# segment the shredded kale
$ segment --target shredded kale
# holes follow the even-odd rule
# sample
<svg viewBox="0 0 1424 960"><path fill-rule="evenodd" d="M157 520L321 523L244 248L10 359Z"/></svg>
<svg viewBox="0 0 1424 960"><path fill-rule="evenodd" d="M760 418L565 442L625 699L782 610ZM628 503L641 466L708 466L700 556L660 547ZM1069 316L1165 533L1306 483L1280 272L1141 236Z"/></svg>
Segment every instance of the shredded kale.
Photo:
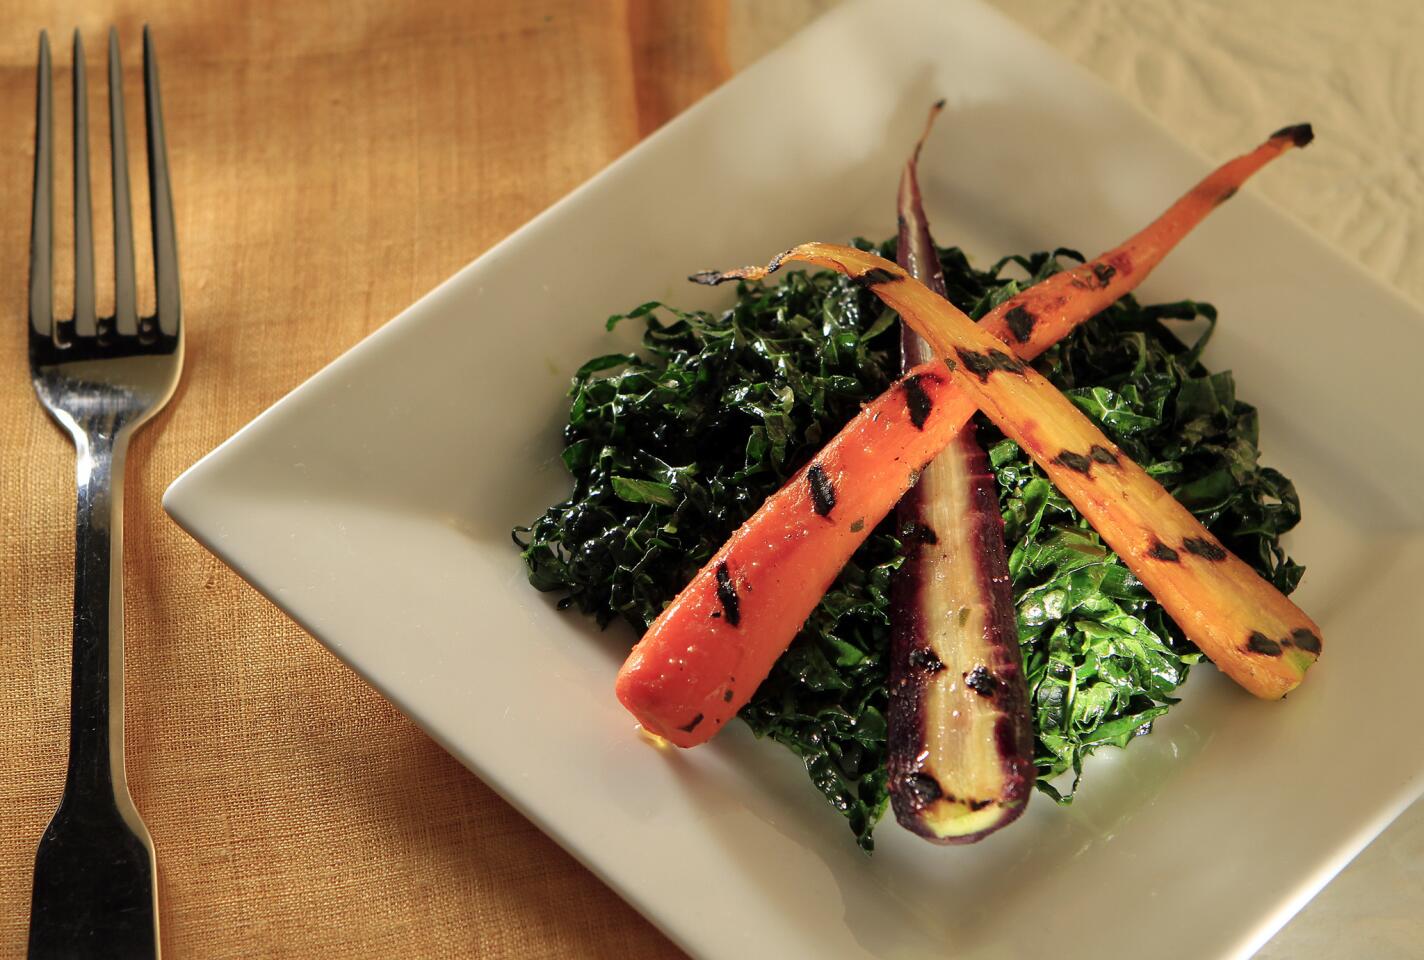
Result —
<svg viewBox="0 0 1424 960"><path fill-rule="evenodd" d="M887 388L898 373L897 318L867 291L836 273L791 271L778 283L742 282L734 307L718 315L649 303L607 322L643 321L642 352L595 357L574 374L563 456L575 489L532 523L514 530L532 584L607 625L621 616L640 634L731 533L872 398ZM1105 744L1124 746L1167 711L1198 654L1128 569L1025 454L980 417L979 429L998 479L1037 743L1038 787L1061 803L1071 800L1087 756ZM1210 373L1198 360L1217 318L1212 306L1188 301L1144 307L1128 295L1048 352L1035 365L1231 549L1288 593L1304 571L1284 553L1278 538L1299 521L1299 503L1290 480L1258 463L1257 412L1237 397L1230 372ZM889 587L903 556L891 517L877 527L827 592L792 645L740 715L758 736L779 742L800 756L815 787L844 815L862 848L873 849L872 830L888 806L885 770ZM939 250L951 300L974 317L1081 256L1070 249L1005 258L982 272L956 247ZM1167 321L1193 321L1205 330L1188 345L1167 329ZM894 242L878 246L857 243L894 260Z"/></svg>

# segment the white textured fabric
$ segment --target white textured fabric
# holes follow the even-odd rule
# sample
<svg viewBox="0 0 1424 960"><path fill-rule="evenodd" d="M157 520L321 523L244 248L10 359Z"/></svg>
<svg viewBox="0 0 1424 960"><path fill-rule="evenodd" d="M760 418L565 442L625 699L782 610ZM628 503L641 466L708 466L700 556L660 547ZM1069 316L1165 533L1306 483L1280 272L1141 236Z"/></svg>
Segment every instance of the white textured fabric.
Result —
<svg viewBox="0 0 1424 960"><path fill-rule="evenodd" d="M1260 181L1258 189L1372 272L1424 304L1424 4L1416 0L1118 0L1064 3L1058 0L995 0L996 5L1173 129L1179 138L1210 158L1228 155L1275 123L1309 119L1318 133L1309 164L1291 165Z"/></svg>

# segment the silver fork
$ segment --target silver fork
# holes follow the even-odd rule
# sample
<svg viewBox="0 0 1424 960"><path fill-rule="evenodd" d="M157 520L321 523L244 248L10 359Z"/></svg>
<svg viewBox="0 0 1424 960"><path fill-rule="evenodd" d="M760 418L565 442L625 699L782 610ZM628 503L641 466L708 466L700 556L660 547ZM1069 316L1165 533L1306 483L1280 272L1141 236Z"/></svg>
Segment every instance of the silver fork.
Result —
<svg viewBox="0 0 1424 960"><path fill-rule="evenodd" d="M29 351L32 383L41 404L73 438L78 460L70 738L67 778L58 809L40 841L36 857L29 937L29 958L157 957L159 953L156 866L153 843L130 797L124 765L123 688L122 492L125 456L130 437L172 396L182 370L183 338L175 232L156 61L147 26L143 38L147 145L157 316L140 319L136 306L133 245L120 59L116 31L109 32L109 71L115 258L115 317L96 318L85 67L81 37L74 35L74 140L75 282L73 319L55 320L52 309L53 137L50 55L47 34L40 34L29 309Z"/></svg>

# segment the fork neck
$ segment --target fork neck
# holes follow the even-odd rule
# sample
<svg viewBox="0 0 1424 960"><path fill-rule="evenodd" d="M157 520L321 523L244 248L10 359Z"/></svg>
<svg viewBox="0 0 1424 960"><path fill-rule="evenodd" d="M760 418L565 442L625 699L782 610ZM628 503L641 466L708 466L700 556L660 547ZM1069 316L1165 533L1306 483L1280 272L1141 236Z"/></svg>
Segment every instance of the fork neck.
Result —
<svg viewBox="0 0 1424 960"><path fill-rule="evenodd" d="M77 457L77 494L72 676L71 681L71 733L66 800L103 800L113 796L121 810L130 805L124 769L123 698L123 652L124 618L122 584L123 552L123 474L128 432L116 416L97 417L73 432Z"/></svg>

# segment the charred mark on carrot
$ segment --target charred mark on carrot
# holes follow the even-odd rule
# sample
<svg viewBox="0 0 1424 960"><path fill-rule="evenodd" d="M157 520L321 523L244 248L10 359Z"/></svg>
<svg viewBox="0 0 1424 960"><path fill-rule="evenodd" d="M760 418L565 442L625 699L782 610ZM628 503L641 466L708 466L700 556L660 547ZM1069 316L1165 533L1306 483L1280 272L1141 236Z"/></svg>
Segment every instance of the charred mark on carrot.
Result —
<svg viewBox="0 0 1424 960"><path fill-rule="evenodd" d="M987 382L991 373L998 371L1013 373L1022 376L1027 366L1022 361L1002 351L994 349L981 353L956 347L956 353L965 368L979 378L983 382Z"/></svg>
<svg viewBox="0 0 1424 960"><path fill-rule="evenodd" d="M836 493L833 483L820 465L816 464L810 467L807 474L808 484L814 511L819 515L823 517L829 516L836 503Z"/></svg>
<svg viewBox="0 0 1424 960"><path fill-rule="evenodd" d="M1321 652L1322 646L1320 639L1311 631L1302 627L1293 631L1291 638L1296 647L1308 653L1317 655Z"/></svg>
<svg viewBox="0 0 1424 960"><path fill-rule="evenodd" d="M1282 655L1282 648L1280 644L1259 632L1252 632L1248 640L1247 648L1250 652L1273 657Z"/></svg>
<svg viewBox="0 0 1424 960"><path fill-rule="evenodd" d="M1097 262L1092 265L1091 270L1098 281L1101 287L1106 287L1116 274L1116 268L1110 264L1101 262Z"/></svg>
<svg viewBox="0 0 1424 960"><path fill-rule="evenodd" d="M1125 250L1121 250L1108 256L1105 262L1111 265L1119 276L1128 277L1134 272L1134 265L1132 254Z"/></svg>
<svg viewBox="0 0 1424 960"><path fill-rule="evenodd" d="M1304 147L1313 141L1314 135L1312 126L1308 123L1303 123L1282 128L1271 135L1271 139L1289 138L1296 147Z"/></svg>
<svg viewBox="0 0 1424 960"><path fill-rule="evenodd" d="M902 279L904 276L883 268L873 268L853 278L855 282L868 289L883 283L892 282Z"/></svg>
<svg viewBox="0 0 1424 960"><path fill-rule="evenodd" d="M732 579L725 561L718 565L716 572L717 588L717 595L725 613L727 622L733 626L738 626L740 621L739 599L735 584Z"/></svg>
<svg viewBox="0 0 1424 960"><path fill-rule="evenodd" d="M1026 364L1018 358L1000 350L989 350L988 356L995 369L1006 372L1022 375L1026 372Z"/></svg>
<svg viewBox="0 0 1424 960"><path fill-rule="evenodd" d="M1149 556L1160 561L1167 562L1179 562L1179 556L1176 550L1157 540L1148 551Z"/></svg>
<svg viewBox="0 0 1424 960"><path fill-rule="evenodd" d="M928 774L920 773L911 773L903 778L902 785L912 807L917 810L927 806L941 798L943 794L942 788L936 779Z"/></svg>
<svg viewBox="0 0 1424 960"><path fill-rule="evenodd" d="M701 723L704 718L703 713L697 713L689 723L678 727L678 729L684 732L690 733Z"/></svg>
<svg viewBox="0 0 1424 960"><path fill-rule="evenodd" d="M904 379L904 386L907 406L911 422L918 429L923 430L924 425L933 407L933 402L921 383L921 375L913 375Z"/></svg>
<svg viewBox="0 0 1424 960"><path fill-rule="evenodd" d="M1020 344L1027 343L1031 337L1036 321L1035 316L1021 304L1007 311L1004 316L1006 324L1012 336Z"/></svg>
<svg viewBox="0 0 1424 960"><path fill-rule="evenodd" d="M1053 458L1052 462L1084 475L1089 475L1093 461L1088 457L1070 450L1063 450Z"/></svg>
<svg viewBox="0 0 1424 960"><path fill-rule="evenodd" d="M934 650L928 647L917 647L908 655L908 663L913 668L923 670L928 673L933 674L945 669L945 666Z"/></svg>
<svg viewBox="0 0 1424 960"><path fill-rule="evenodd" d="M851 533L857 533L864 529L865 521L862 516L851 523L849 528Z"/></svg>
<svg viewBox="0 0 1424 960"><path fill-rule="evenodd" d="M972 670L965 674L965 684L978 695L985 698L992 698L997 690L1000 682L990 674L986 667L981 664L975 666Z"/></svg>
<svg viewBox="0 0 1424 960"><path fill-rule="evenodd" d="M1092 460L1101 464L1112 465L1119 465L1119 457L1114 453L1101 445L1095 444L1090 449L1089 454Z"/></svg>
<svg viewBox="0 0 1424 960"><path fill-rule="evenodd" d="M1184 540L1183 547L1187 552L1213 562L1224 561L1227 557L1227 553L1222 547L1203 538L1195 537Z"/></svg>
<svg viewBox="0 0 1424 960"><path fill-rule="evenodd" d="M956 348L956 353L967 370L980 378L981 382L987 382L989 375L993 368L986 355L981 354L971 351L967 351L961 348Z"/></svg>

